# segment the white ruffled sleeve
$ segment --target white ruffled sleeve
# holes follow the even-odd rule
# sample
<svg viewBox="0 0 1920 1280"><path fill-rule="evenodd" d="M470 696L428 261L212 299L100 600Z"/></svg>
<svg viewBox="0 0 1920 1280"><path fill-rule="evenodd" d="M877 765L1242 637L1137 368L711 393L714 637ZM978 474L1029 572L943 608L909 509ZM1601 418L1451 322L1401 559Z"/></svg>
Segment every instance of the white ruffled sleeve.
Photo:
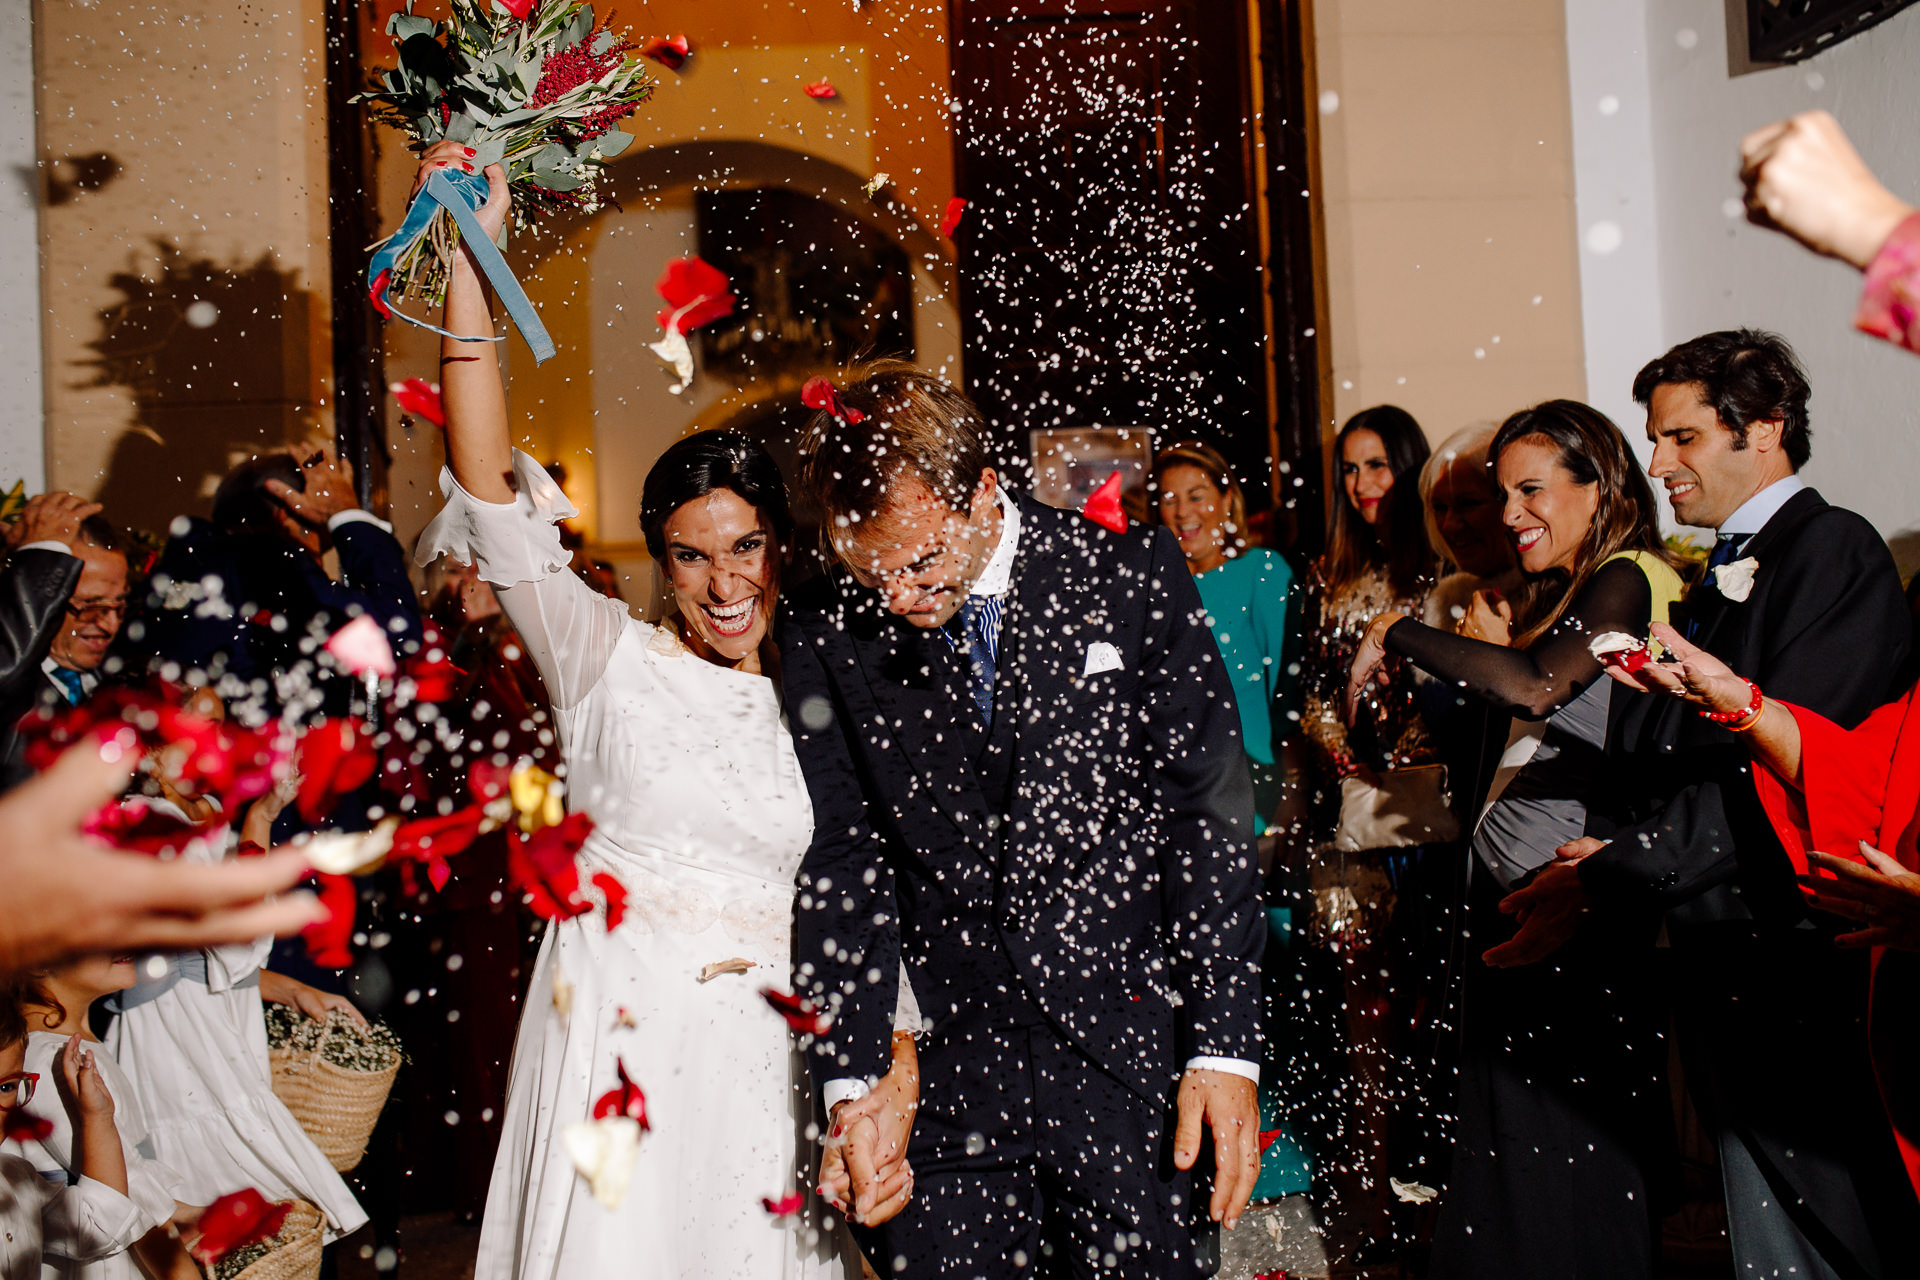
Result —
<svg viewBox="0 0 1920 1280"><path fill-rule="evenodd" d="M570 570L571 554L562 546L557 523L578 513L555 482L534 459L517 449L513 454L515 502L502 504L480 501L461 487L446 467L439 482L447 503L422 534L415 562L423 567L444 554L478 569L481 577L495 587L502 606L539 670L554 707L572 707L598 683L630 619L623 603L596 593Z"/></svg>

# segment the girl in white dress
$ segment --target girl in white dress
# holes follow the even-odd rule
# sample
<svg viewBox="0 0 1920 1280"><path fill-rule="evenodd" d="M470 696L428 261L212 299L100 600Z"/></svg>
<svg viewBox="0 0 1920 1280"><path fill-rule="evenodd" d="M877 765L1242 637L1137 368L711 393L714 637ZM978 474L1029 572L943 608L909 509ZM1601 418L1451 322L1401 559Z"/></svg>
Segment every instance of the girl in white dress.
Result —
<svg viewBox="0 0 1920 1280"><path fill-rule="evenodd" d="M641 518L651 553L669 576L678 615L656 627L630 618L621 602L598 595L572 573L555 525L575 510L535 460L512 450L495 347L447 340L441 350L448 465L441 477L446 506L419 541L421 564L443 554L473 565L492 586L546 682L566 763L570 804L597 824L579 857L582 886L596 872L611 872L629 891L625 919L610 933L601 909L551 925L540 952L514 1054L503 1131L482 1228L477 1280L652 1280L858 1277L847 1241L813 1194L812 1092L784 1022L759 997L760 987L789 987L794 875L812 836L811 805L763 658L791 521L778 468L746 437L720 432L680 441L647 476ZM629 1185L615 1208L596 1200L561 1137L617 1085L620 1067L646 1095L647 1123ZM472 261L459 253L447 293L445 328L457 334L492 334L488 302ZM492 196L478 216L496 234L507 210L505 175L491 167ZM912 1180L903 1160L892 1170L876 1220L905 1201ZM466 161L458 144L429 150L421 171ZM803 1192L799 1211L777 1214L762 1205ZM903 1036L895 1076L911 1074L911 1040Z"/></svg>

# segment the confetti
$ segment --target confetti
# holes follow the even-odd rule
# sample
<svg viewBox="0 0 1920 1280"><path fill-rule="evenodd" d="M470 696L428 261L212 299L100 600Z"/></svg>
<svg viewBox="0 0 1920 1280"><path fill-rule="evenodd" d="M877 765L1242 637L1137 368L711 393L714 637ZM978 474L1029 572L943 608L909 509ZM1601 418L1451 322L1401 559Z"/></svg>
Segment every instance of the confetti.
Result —
<svg viewBox="0 0 1920 1280"><path fill-rule="evenodd" d="M965 199L957 196L950 199L945 208L941 223L941 235L952 240L961 222L968 203Z"/></svg>
<svg viewBox="0 0 1920 1280"><path fill-rule="evenodd" d="M402 412L424 419L437 427L445 427L444 409L440 387L421 378L411 378L390 383L389 390Z"/></svg>

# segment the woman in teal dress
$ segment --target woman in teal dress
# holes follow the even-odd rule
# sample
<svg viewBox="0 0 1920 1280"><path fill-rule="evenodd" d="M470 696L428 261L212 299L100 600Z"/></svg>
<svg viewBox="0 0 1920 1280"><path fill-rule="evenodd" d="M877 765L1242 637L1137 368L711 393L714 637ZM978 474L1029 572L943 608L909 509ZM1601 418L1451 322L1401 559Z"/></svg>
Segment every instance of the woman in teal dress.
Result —
<svg viewBox="0 0 1920 1280"><path fill-rule="evenodd" d="M1282 777L1277 745L1298 729L1298 680L1299 596L1292 567L1280 553L1249 545L1244 495L1221 454L1207 445L1188 442L1161 452L1154 469L1157 520L1173 532L1195 578L1209 626L1235 686L1245 748L1254 784L1256 831L1265 832L1279 807ZM1253 1198L1264 1201L1309 1190L1312 1159L1292 1135L1281 1090L1288 1077L1292 1037L1286 1026L1291 911L1277 905L1268 909L1270 932L1266 984L1270 998L1261 1089L1262 1129L1277 1135L1265 1151ZM1261 838L1263 871L1270 865L1270 839Z"/></svg>
<svg viewBox="0 0 1920 1280"><path fill-rule="evenodd" d="M1154 470L1158 521L1174 532L1195 579L1212 632L1236 689L1244 742L1254 782L1257 831L1265 831L1280 797L1276 745L1297 729L1298 638L1300 613L1293 569L1282 554L1249 545L1244 495L1220 454L1205 444L1185 443L1161 452Z"/></svg>

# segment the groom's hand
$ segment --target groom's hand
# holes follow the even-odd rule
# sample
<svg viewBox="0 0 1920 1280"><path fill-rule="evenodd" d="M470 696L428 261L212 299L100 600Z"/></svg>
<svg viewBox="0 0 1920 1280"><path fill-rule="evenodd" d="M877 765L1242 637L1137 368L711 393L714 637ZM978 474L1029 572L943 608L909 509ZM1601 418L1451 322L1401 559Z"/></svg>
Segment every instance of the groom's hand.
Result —
<svg viewBox="0 0 1920 1280"><path fill-rule="evenodd" d="M890 1145L870 1109L862 1107L868 1098L835 1107L832 1128L823 1160L818 1190L822 1197L856 1224L876 1227L900 1213L912 1196L913 1174L902 1147L890 1157L884 1153Z"/></svg>
<svg viewBox="0 0 1920 1280"><path fill-rule="evenodd" d="M1211 1130L1215 1152L1215 1180L1209 1207L1211 1218L1231 1230L1247 1205L1260 1172L1258 1097L1255 1082L1242 1076L1214 1070L1196 1069L1185 1072L1178 1094L1174 1160L1180 1170L1192 1169L1198 1157L1204 1131Z"/></svg>

